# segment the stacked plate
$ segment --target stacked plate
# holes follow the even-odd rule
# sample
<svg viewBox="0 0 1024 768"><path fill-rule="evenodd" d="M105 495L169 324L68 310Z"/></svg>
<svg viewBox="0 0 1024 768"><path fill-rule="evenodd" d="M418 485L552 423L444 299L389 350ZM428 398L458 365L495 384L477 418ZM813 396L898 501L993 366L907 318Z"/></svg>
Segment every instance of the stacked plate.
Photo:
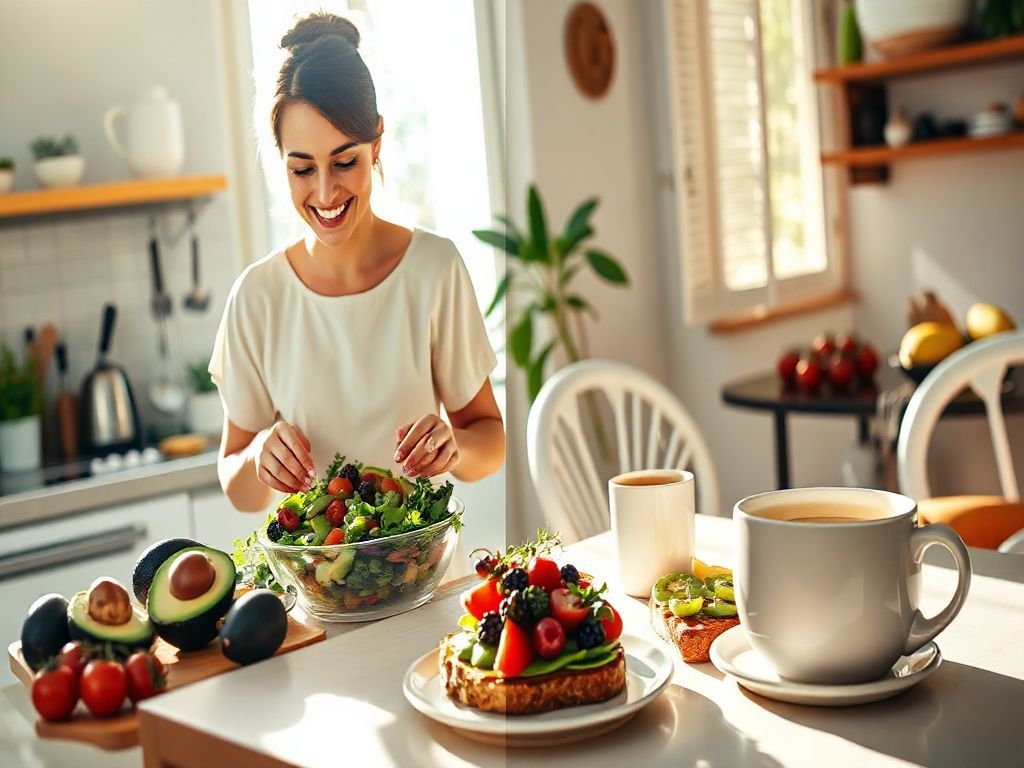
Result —
<svg viewBox="0 0 1024 768"><path fill-rule="evenodd" d="M876 51L887 58L898 57L942 46L959 39L968 20L970 9L970 0L875 0L857 0L856 6L857 18L863 36Z"/></svg>

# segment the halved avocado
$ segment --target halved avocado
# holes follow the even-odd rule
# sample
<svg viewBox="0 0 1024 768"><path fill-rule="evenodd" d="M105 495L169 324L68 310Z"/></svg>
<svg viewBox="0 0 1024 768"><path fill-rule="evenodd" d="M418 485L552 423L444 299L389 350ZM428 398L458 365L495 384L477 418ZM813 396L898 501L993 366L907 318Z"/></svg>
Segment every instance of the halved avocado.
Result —
<svg viewBox="0 0 1024 768"><path fill-rule="evenodd" d="M98 643L108 642L140 649L148 649L152 644L154 636L154 627L148 619L145 612L136 606L132 605L132 615L126 623L116 625L104 624L94 619L89 612L89 592L84 590L75 594L69 602L67 610L67 620L70 637L76 640L85 640Z"/></svg>
<svg viewBox="0 0 1024 768"><path fill-rule="evenodd" d="M146 605L149 590L156 572L160 566L173 554L189 547L201 546L201 542L182 537L166 539L155 543L142 552L136 562L133 572L132 581L133 593L140 604Z"/></svg>
<svg viewBox="0 0 1024 768"><path fill-rule="evenodd" d="M222 551L203 546L185 548L171 555L157 570L150 588L147 603L149 617L158 635L167 642L184 651L196 650L203 647L218 635L218 622L229 610L234 600L235 578L235 566L230 556ZM187 600L178 599L171 592L170 573L175 561L192 552L200 552L208 558L214 570L213 581L203 594Z"/></svg>

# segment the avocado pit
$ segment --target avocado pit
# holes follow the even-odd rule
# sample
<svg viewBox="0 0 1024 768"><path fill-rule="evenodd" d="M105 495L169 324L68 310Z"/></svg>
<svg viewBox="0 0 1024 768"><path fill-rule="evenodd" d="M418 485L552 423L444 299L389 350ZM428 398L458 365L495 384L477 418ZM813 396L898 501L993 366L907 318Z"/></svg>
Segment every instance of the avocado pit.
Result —
<svg viewBox="0 0 1024 768"><path fill-rule="evenodd" d="M133 613L129 596L125 588L115 580L108 578L99 578L93 582L88 592L88 614L92 619L101 624L109 626L120 626L131 620Z"/></svg>
<svg viewBox="0 0 1024 768"><path fill-rule="evenodd" d="M213 584L216 575L214 567L209 558L201 552L193 551L179 557L172 564L168 575L169 591L174 598L185 601L194 599L206 593Z"/></svg>

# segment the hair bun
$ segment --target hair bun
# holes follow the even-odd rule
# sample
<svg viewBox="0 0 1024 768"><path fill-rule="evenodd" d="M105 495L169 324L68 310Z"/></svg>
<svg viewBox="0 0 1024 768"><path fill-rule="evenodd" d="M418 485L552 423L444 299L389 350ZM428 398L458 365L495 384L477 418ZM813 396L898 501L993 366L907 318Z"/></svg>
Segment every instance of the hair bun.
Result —
<svg viewBox="0 0 1024 768"><path fill-rule="evenodd" d="M358 48L360 40L360 34L356 26L350 20L334 14L323 12L318 12L299 19L281 40L280 46L293 52L296 48L313 43L323 38L331 36L341 37L350 43L353 47Z"/></svg>

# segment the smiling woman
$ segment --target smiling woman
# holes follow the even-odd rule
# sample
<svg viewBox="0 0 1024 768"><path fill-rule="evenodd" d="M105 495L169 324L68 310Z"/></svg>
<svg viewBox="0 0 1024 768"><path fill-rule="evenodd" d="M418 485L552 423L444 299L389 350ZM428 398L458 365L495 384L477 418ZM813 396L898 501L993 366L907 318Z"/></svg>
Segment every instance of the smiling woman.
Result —
<svg viewBox="0 0 1024 768"><path fill-rule="evenodd" d="M307 227L303 237L250 266L237 281L227 303L209 369L222 395L226 415L219 467L222 486L237 509L258 510L267 507L275 490L290 493L307 489L337 451L408 475L430 477L450 472L462 480L475 480L494 472L504 459L504 430L488 377L496 364L467 270L453 242L420 229L411 230L377 216L371 207L372 167L379 162L385 121L377 112L374 84L358 51L359 34L351 21L319 12L298 21L280 42L289 51L279 73L270 119L277 148L285 162L292 205Z"/></svg>

